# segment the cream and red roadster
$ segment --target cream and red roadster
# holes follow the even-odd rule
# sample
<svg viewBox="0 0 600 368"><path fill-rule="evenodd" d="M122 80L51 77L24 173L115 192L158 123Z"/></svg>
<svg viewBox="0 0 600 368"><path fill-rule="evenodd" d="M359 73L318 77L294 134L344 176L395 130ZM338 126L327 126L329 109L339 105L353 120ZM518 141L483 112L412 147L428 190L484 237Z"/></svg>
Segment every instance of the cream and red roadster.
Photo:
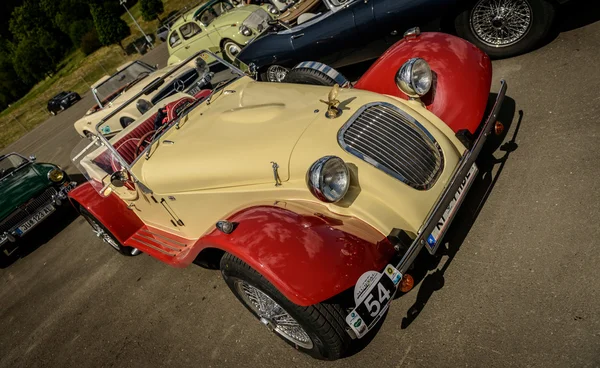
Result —
<svg viewBox="0 0 600 368"><path fill-rule="evenodd" d="M491 65L488 56L466 41L446 34L422 33L414 29L387 51L353 87L327 65L311 62L301 64L287 76L296 83L259 82L213 54L203 51L187 59L214 73L211 90L203 90L193 96L181 92L161 101L110 140L100 134L82 142L71 157L89 181L69 193L70 199L100 239L127 257L143 252L177 268L193 263L219 269L234 294L263 325L294 347L319 359L337 359L347 354L354 340L363 337L381 320L395 294L412 289L411 265L423 249L434 254L477 173L476 159L489 135L501 128L495 121L507 88L503 82L492 110L484 116L491 86ZM128 100L131 104L161 85L159 80ZM203 60L218 60L207 65Z"/></svg>

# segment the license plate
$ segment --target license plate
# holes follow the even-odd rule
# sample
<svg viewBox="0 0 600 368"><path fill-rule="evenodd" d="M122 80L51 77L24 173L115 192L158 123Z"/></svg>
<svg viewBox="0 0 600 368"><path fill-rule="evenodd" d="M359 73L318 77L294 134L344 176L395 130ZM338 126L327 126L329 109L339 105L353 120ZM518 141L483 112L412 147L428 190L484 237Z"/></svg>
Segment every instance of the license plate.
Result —
<svg viewBox="0 0 600 368"><path fill-rule="evenodd" d="M27 221L17 228L15 231L20 236L24 234L30 230L38 224L42 220L51 213L55 211L54 205L48 205L40 210L35 214Z"/></svg>
<svg viewBox="0 0 600 368"><path fill-rule="evenodd" d="M452 200L439 220L436 226L428 237L427 240L427 245L428 251L432 254L436 253L440 241L447 230L454 216L460 207L465 196L477 175L478 171L477 166L473 164L459 187Z"/></svg>
<svg viewBox="0 0 600 368"><path fill-rule="evenodd" d="M395 293L402 276L398 270L392 265L387 265L383 273L373 271L369 271L363 274L359 279L355 287L355 296L356 307L346 316L346 322L354 332L358 338L362 337L377 324L382 315L386 312Z"/></svg>
<svg viewBox="0 0 600 368"><path fill-rule="evenodd" d="M75 182L71 182L69 183L65 183L61 189L61 193L62 192L65 194L69 193L72 190L76 187L77 183Z"/></svg>

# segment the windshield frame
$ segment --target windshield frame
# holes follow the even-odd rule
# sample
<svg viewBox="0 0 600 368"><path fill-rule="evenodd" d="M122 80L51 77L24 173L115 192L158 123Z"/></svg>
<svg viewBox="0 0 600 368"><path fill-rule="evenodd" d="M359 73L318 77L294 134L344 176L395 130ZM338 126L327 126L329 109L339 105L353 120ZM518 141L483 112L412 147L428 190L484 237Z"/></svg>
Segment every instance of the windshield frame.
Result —
<svg viewBox="0 0 600 368"><path fill-rule="evenodd" d="M237 73L238 77L231 80L228 84L233 81L237 80L248 75L240 69L211 52L207 50L202 50L195 53L162 76L155 79L135 95L130 98L99 121L95 126L96 133L94 139L100 140L100 144L107 148L115 157L119 162L124 170L130 173L136 183L141 182L135 176L132 171L132 167L137 163L138 159L144 155L140 154L130 165L125 161L110 142L108 138L101 134L100 127L117 114L132 103L136 101L142 96L150 93L161 86L168 77L185 67L191 62L196 60L202 54L206 54L228 67L231 71ZM186 109L185 113L180 116L166 128L159 135L154 138L153 143L177 125L178 121L195 109L200 101L196 101L192 106L192 108ZM146 152L154 144L150 144L142 153ZM225 84L219 88L222 89L227 86ZM215 88L212 93L218 92Z"/></svg>
<svg viewBox="0 0 600 368"><path fill-rule="evenodd" d="M117 90L113 92L114 97L109 100L106 100L104 105L98 94L98 88L104 85L110 81L118 74L126 70L135 64L140 65L150 70L146 76L151 74L157 70L156 68L144 62L139 60L135 60L122 69L118 70L114 73L108 78L99 84L92 87L91 90L94 97L98 105L102 109L106 105L110 104L110 102L117 98L121 93L114 94L120 90ZM105 98L108 99L110 95Z"/></svg>
<svg viewBox="0 0 600 368"><path fill-rule="evenodd" d="M0 155L0 162L1 162L6 159L10 156L17 156L23 159L23 163L19 166L15 166L15 170L8 174L0 177L0 181L4 179L13 173L17 170L23 167L27 164L31 164L33 161L18 153L14 152L13 152L8 153L3 155Z"/></svg>

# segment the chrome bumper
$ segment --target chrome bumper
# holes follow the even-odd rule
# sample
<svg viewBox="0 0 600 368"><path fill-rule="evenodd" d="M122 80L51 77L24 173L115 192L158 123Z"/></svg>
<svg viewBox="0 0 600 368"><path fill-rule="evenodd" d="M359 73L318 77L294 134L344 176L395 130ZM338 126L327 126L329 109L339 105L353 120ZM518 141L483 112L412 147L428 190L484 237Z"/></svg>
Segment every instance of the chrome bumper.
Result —
<svg viewBox="0 0 600 368"><path fill-rule="evenodd" d="M396 266L401 274L405 274L423 247L425 246L427 238L432 232L459 188L468 172L478 156L489 135L491 134L504 99L507 86L506 82L502 79L500 90L491 113L470 151L466 151L461 158L447 186L419 230L417 236L411 244L408 250Z"/></svg>

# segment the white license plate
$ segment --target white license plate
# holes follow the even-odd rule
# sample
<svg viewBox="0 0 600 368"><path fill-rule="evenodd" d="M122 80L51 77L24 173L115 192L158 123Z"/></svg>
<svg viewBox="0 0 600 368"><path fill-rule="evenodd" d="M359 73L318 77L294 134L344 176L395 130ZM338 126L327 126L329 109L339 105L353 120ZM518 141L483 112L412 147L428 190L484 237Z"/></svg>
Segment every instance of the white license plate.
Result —
<svg viewBox="0 0 600 368"><path fill-rule="evenodd" d="M346 322L355 333L358 338L362 337L377 324L382 315L386 312L395 293L402 276L398 270L392 265L387 265L383 273L372 271L368 271L361 276L355 286L354 295L356 306L346 317Z"/></svg>
<svg viewBox="0 0 600 368"><path fill-rule="evenodd" d="M477 175L478 171L477 165L473 164L454 196L454 197L439 220L436 226L428 237L427 240L427 245L428 251L432 254L436 253L440 241L447 230L454 216L460 207L465 196Z"/></svg>
<svg viewBox="0 0 600 368"><path fill-rule="evenodd" d="M48 205L43 208L35 214L27 221L17 228L15 231L20 236L24 234L30 230L38 224L42 220L50 214L55 211L54 205Z"/></svg>

